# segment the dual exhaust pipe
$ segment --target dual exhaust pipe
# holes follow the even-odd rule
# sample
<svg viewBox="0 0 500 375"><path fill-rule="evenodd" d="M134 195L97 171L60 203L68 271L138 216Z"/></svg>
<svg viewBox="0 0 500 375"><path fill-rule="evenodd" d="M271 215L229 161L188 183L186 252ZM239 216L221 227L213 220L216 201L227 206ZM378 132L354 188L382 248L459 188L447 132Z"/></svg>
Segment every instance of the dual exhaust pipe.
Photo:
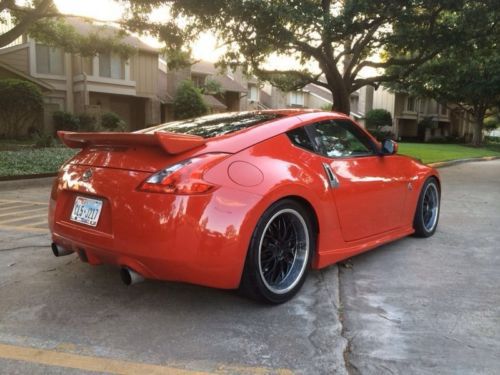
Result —
<svg viewBox="0 0 500 375"><path fill-rule="evenodd" d="M53 254L57 257L68 255L73 253L73 251L69 249L67 249L53 242L51 246Z"/></svg>
<svg viewBox="0 0 500 375"><path fill-rule="evenodd" d="M144 281L144 277L138 273L128 268L124 267L125 268L121 268L120 273L121 280L122 280L124 284L128 286L139 283L143 281Z"/></svg>
<svg viewBox="0 0 500 375"><path fill-rule="evenodd" d="M144 281L144 277L138 273L126 267L122 267L120 271L120 275L121 279L125 285L129 286ZM53 242L51 246L54 256L59 257L68 255L73 253L74 251L63 247Z"/></svg>

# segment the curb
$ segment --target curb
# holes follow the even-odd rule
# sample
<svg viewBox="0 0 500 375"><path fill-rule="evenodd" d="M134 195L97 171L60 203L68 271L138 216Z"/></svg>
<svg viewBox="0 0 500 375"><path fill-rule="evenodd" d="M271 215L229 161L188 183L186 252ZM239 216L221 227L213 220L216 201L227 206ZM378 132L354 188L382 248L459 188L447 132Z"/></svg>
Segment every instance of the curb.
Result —
<svg viewBox="0 0 500 375"><path fill-rule="evenodd" d="M13 181L29 179L33 179L44 178L53 177L57 176L57 172L53 172L55 173L32 174L28 175L8 176L0 176L0 182L7 181Z"/></svg>
<svg viewBox="0 0 500 375"><path fill-rule="evenodd" d="M464 163L473 162L489 161L493 160L500 159L500 157L496 156L490 156L486 157L473 158L463 159L459 159L448 161L438 162L427 164L429 166L435 168L441 168L455 165Z"/></svg>

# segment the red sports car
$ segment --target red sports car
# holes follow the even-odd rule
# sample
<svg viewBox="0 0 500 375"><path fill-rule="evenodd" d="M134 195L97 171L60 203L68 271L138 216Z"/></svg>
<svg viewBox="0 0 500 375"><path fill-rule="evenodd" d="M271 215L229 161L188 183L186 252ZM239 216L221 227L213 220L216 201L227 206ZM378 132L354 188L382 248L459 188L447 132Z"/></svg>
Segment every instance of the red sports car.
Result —
<svg viewBox="0 0 500 375"><path fill-rule="evenodd" d="M436 231L440 204L440 183L437 171L409 157L397 155L397 144L389 139L380 143L348 117L338 113L292 110L279 110L220 114L164 124L132 133L84 133L60 132L59 136L67 146L82 150L61 168L51 193L49 219L53 242L52 249L56 256L77 253L82 261L95 265L105 263L120 266L123 282L130 284L146 278L186 282L218 288L241 289L251 296L272 303L281 303L290 299L302 286L309 268L322 268L341 260L410 234L428 238Z"/></svg>

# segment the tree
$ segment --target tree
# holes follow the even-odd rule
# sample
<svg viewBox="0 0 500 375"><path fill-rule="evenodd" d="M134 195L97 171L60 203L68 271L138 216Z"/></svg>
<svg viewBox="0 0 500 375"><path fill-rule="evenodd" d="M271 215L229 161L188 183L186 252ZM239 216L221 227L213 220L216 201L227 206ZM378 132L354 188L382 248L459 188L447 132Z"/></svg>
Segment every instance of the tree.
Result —
<svg viewBox="0 0 500 375"><path fill-rule="evenodd" d="M494 24L496 28L491 28L489 35L484 37L480 40L465 41L461 45L457 45L439 54L432 60L424 64L409 75L405 80L396 83L391 86L397 90L403 90L419 96L432 98L441 103L446 103L457 106L474 117L472 144L479 147L482 143L484 123L484 118L498 113L500 103L500 12L491 10L478 15L485 24Z"/></svg>
<svg viewBox="0 0 500 375"><path fill-rule="evenodd" d="M226 52L220 62L221 67L243 67L245 72L258 75L261 79L268 80L286 90L295 89L311 82L331 90L333 97L333 109L348 114L350 110L349 94L366 85L376 86L405 76L449 46L459 43L462 39L471 37L470 31L474 30L473 36L487 32L485 25L479 20L472 17L477 8L499 6L495 0L474 1L460 0L298 0L222 0L206 1L184 0L129 0L130 6L128 24L134 31L149 30L165 41L176 63L181 55L186 41L192 40L203 31L212 31L224 45ZM295 58L301 67L283 70L269 70L265 65L271 55L287 55ZM154 7L166 5L171 13L170 21L164 24L148 22L146 16ZM385 68L400 67L395 73L386 73ZM371 72L366 72L367 68L372 68Z"/></svg>
<svg viewBox="0 0 500 375"><path fill-rule="evenodd" d="M124 30L117 30L113 33L103 33L98 30L87 35L81 35L70 25L65 21L65 17L57 9L52 0L34 0L25 6L18 5L15 0L0 0L0 26L0 30L6 29L8 30L0 34L0 48L8 45L24 34L28 34L38 41L50 46L61 47L64 51L72 53L79 53L85 56L92 56L102 52L114 52L127 57L134 52L135 48L123 42ZM90 19L85 20L89 22L94 22Z"/></svg>
<svg viewBox="0 0 500 375"><path fill-rule="evenodd" d="M207 113L208 109L203 100L201 92L195 87L191 81L183 81L180 85L176 93L174 100L174 114L176 119L187 119L203 115Z"/></svg>
<svg viewBox="0 0 500 375"><path fill-rule="evenodd" d="M35 24L46 17L50 14L57 11L52 0L43 0L34 2L31 6L21 6L17 4L15 0L0 0L0 12L4 12L4 15L8 13L14 20L14 26L10 29L0 35L0 48L9 44L28 31ZM5 16L0 19L0 24L6 24L8 20Z"/></svg>
<svg viewBox="0 0 500 375"><path fill-rule="evenodd" d="M38 87L30 82L16 79L4 79L0 81L0 134L6 138L13 137L15 138L23 134L26 127L32 124L41 116L43 105L42 93Z"/></svg>

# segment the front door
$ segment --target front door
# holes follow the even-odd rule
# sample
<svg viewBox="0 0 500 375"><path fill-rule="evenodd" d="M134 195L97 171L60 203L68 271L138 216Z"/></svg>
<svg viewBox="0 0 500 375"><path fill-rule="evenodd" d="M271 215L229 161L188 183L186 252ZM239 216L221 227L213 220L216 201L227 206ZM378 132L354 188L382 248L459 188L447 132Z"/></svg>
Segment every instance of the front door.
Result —
<svg viewBox="0 0 500 375"><path fill-rule="evenodd" d="M324 172L330 181L331 191L334 197L335 206L340 220L342 233L345 241L354 241L386 232L400 227L408 188L408 180L403 171L397 169L397 164L392 159L396 157L391 155L379 156L376 147L368 136L349 120L330 120L309 126L308 130L323 157L323 164Z"/></svg>

